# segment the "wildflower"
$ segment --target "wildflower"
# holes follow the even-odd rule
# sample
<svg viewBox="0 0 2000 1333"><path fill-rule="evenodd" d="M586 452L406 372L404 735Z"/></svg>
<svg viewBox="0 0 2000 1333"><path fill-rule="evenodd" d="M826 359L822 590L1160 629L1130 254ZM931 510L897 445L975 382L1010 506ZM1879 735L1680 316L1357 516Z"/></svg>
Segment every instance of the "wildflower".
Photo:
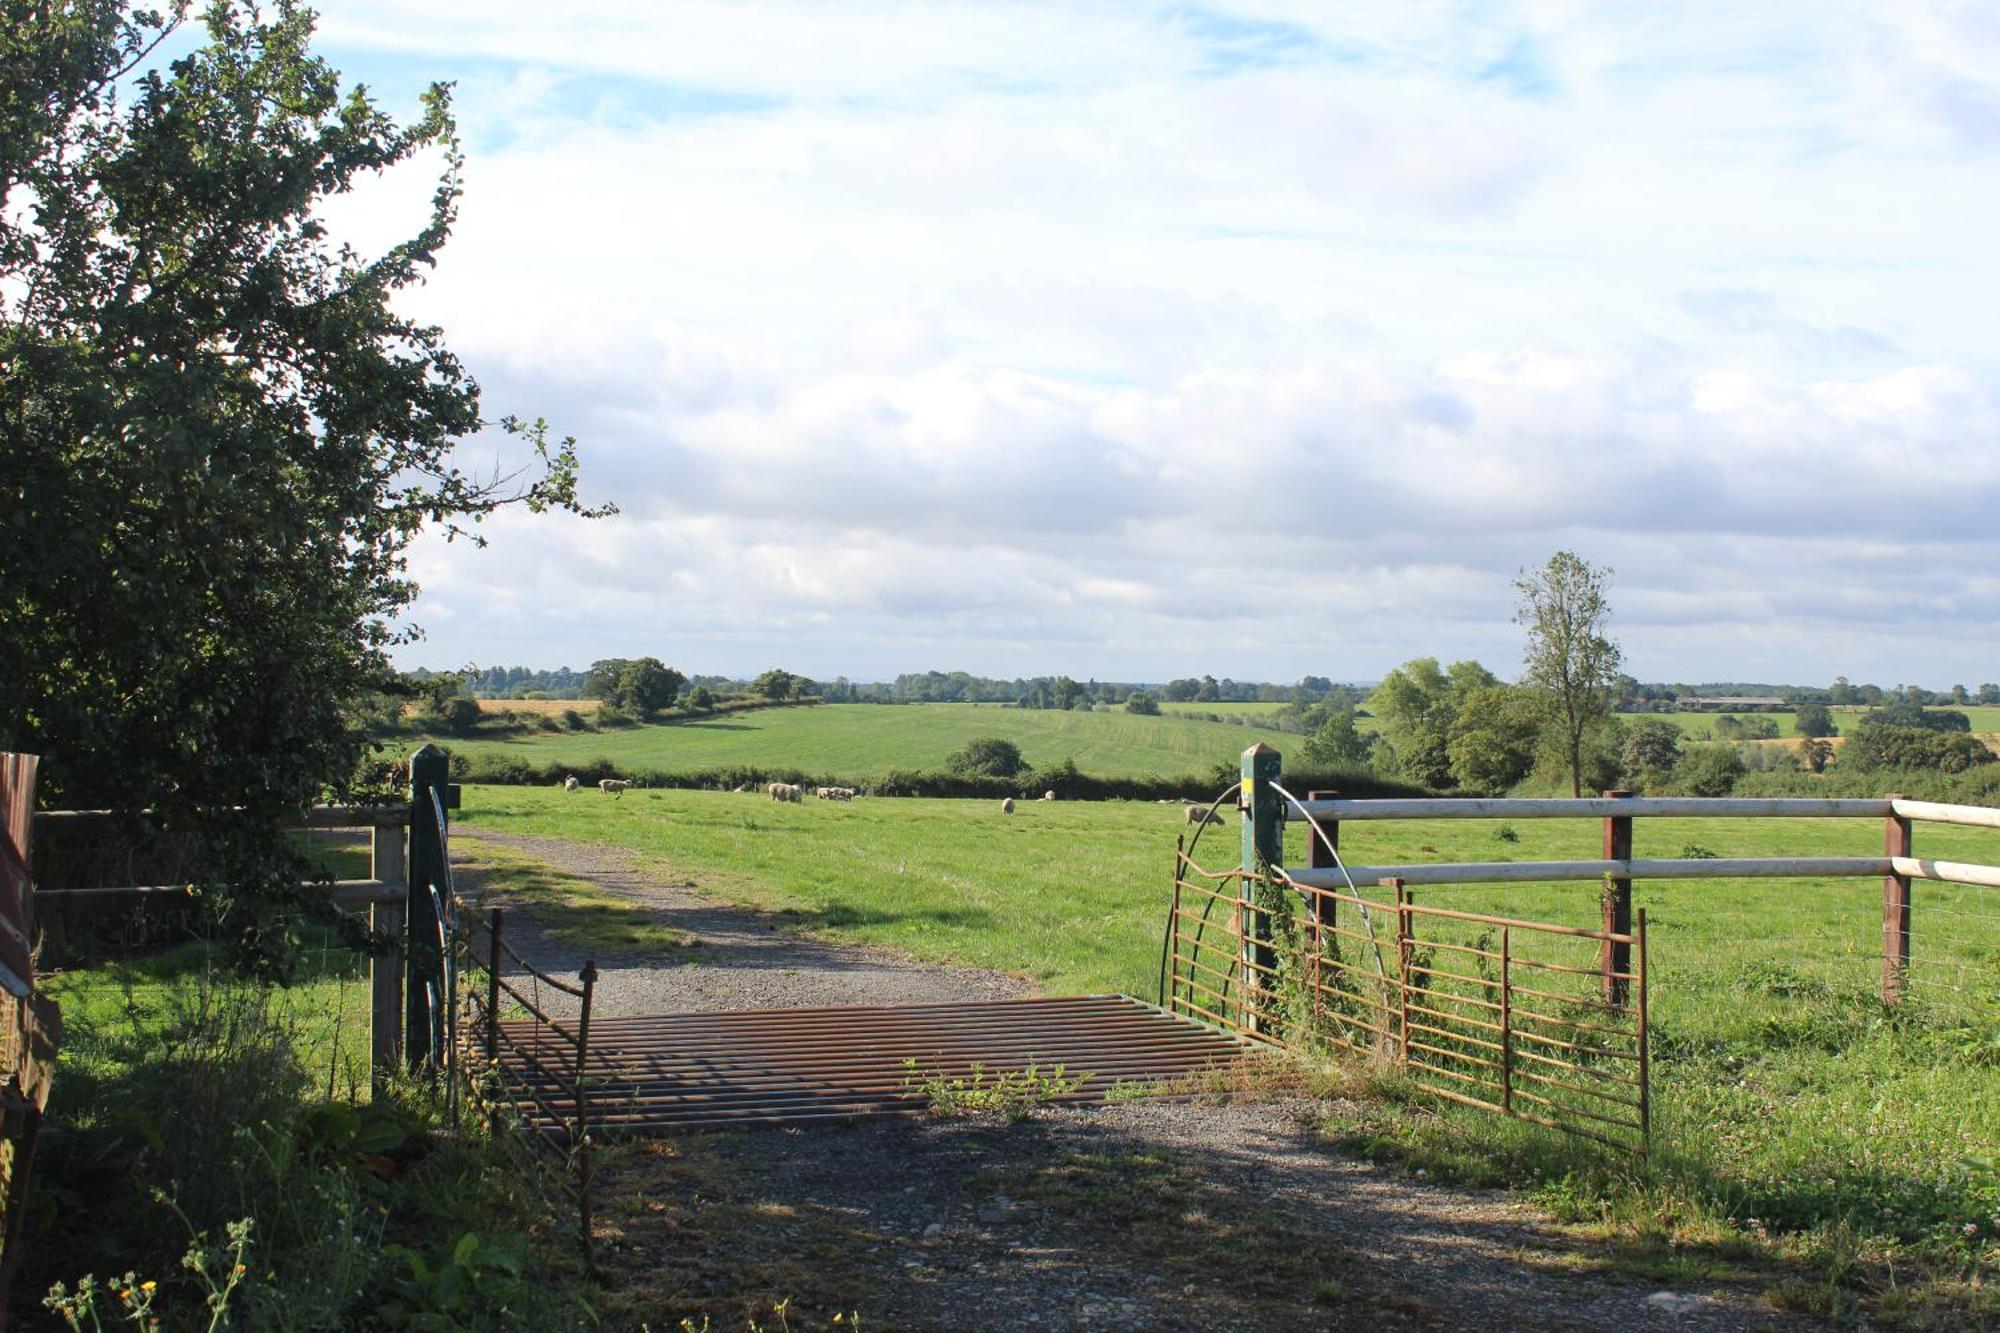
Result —
<svg viewBox="0 0 2000 1333"><path fill-rule="evenodd" d="M1962 1228L1963 1234L1969 1239L1978 1237L1980 1229L1978 1223L1974 1222L1968 1222Z"/></svg>

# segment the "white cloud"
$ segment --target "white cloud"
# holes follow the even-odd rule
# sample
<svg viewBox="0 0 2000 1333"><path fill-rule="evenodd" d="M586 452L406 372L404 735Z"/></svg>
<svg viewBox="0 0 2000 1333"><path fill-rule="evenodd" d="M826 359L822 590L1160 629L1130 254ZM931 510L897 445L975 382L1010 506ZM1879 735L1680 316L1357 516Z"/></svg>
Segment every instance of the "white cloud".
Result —
<svg viewBox="0 0 2000 1333"><path fill-rule="evenodd" d="M625 506L604 524L500 521L490 551L427 546L418 563L438 633L411 660L572 660L645 647L697 669L751 670L778 660L824 676L955 665L994 671L1371 675L1416 651L1513 662L1510 575L1564 544L1618 567L1622 633L1642 675L1990 677L2000 474L2000 371L1989 336L2000 184L1982 116L1994 97L1994 26L1979 7L1294 5L1272 2L1195 9L1010 5L547 6L328 4L323 30L338 62L376 82L459 73L473 157L461 229L416 307L445 324L499 411L540 411L585 441L586 487ZM403 179L352 201L343 224L375 235L422 204L424 181Z"/></svg>

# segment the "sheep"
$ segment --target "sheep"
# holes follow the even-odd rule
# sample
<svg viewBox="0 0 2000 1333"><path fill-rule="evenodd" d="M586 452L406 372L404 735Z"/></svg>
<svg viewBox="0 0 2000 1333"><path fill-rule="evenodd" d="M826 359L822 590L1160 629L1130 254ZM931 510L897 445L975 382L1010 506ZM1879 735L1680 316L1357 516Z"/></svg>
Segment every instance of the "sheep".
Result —
<svg viewBox="0 0 2000 1333"><path fill-rule="evenodd" d="M772 800L797 803L802 800L803 788L798 785L775 781L768 784L766 789Z"/></svg>
<svg viewBox="0 0 2000 1333"><path fill-rule="evenodd" d="M820 800L843 801L852 800L855 794L854 789L841 787L826 786L815 788L815 797Z"/></svg>
<svg viewBox="0 0 2000 1333"><path fill-rule="evenodd" d="M565 777L562 784L563 788L566 792L573 793L579 788L580 784L579 780L573 774Z"/></svg>
<svg viewBox="0 0 2000 1333"><path fill-rule="evenodd" d="M1220 825L1224 822L1221 816L1216 812L1197 805L1189 805L1183 808L1185 823L1200 826L1211 823Z"/></svg>
<svg viewBox="0 0 2000 1333"><path fill-rule="evenodd" d="M1056 798L1056 793L1052 790L1046 790L1039 799L1044 802L1053 802Z"/></svg>
<svg viewBox="0 0 2000 1333"><path fill-rule="evenodd" d="M620 798L630 785L629 781L619 779L605 778L598 783L601 791Z"/></svg>
<svg viewBox="0 0 2000 1333"><path fill-rule="evenodd" d="M1010 814L1014 812L1015 806L1014 798L1004 798L1001 804L1001 810L1003 814Z"/></svg>

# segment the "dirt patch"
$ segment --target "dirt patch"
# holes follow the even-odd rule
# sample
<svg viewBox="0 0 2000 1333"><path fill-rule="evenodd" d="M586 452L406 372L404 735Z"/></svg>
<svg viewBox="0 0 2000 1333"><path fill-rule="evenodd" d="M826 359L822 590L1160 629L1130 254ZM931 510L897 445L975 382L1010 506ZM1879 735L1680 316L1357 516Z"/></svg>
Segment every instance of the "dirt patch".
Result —
<svg viewBox="0 0 2000 1333"><path fill-rule="evenodd" d="M712 1318L715 1329L844 1327L857 1314L862 1329L1056 1328L1129 1329L1515 1328L1744 1330L1819 1326L1763 1304L1758 1279L1688 1255L1675 1290L1621 1271L1608 1247L1575 1238L1532 1209L1499 1193L1440 1187L1338 1153L1313 1127L1329 1109L1323 1102L1277 1097L1217 1104L1146 1099L1091 1111L1037 1111L1026 1119L882 1120L804 1129L765 1129L627 1143L606 1153L597 1179L605 1327L662 1329ZM481 855L532 857L632 906L673 935L675 948L598 952L601 997L618 1012L968 1000L1026 993L1019 977L917 964L881 950L843 948L803 936L780 916L715 904L693 884L662 883L618 851L468 829L455 836L476 882ZM544 965L574 970L582 957L528 910L515 910L517 945ZM496 890L509 876L488 868Z"/></svg>

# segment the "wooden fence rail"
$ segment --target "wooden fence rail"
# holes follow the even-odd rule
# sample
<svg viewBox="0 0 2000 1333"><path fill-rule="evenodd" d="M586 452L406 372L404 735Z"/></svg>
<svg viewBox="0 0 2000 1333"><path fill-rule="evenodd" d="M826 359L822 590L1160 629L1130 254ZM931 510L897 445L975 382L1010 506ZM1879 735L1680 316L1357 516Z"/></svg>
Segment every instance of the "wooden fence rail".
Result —
<svg viewBox="0 0 2000 1333"><path fill-rule="evenodd" d="M398 942L394 951L370 954L370 1059L377 1083L400 1067L404 1052L404 1011L406 904L408 889L407 831L411 821L408 804L372 806L320 805L305 811L291 827L302 830L364 829L370 830L370 875L367 879L333 881L329 890L332 904L346 910L367 910L371 931L378 937ZM184 884L95 886L83 888L37 889L34 898L55 905L73 902L84 904L128 898L189 896L193 886ZM33 814L36 832L112 832L131 817L119 812L98 810L49 810Z"/></svg>
<svg viewBox="0 0 2000 1333"><path fill-rule="evenodd" d="M1880 877L1883 882L1883 944L1882 997L1886 1003L1899 1003L1907 988L1910 962L1913 882L1920 880L2000 889L2000 867L1917 857L1913 845L1916 822L2000 830L2000 808L1911 800L1898 794L1868 799L1638 797L1626 792L1607 792L1599 798L1391 799L1354 800L1316 791L1303 800L1270 803L1283 815L1286 804L1310 822L1308 865L1289 874L1301 888L1328 889L1396 882L1412 885L1602 881L1605 885L1603 930L1617 936L1631 931L1633 880ZM1605 857L1595 860L1341 865L1338 858L1339 825L1344 822L1432 819L1561 819L1602 819ZM1632 858L1632 821L1650 818L1831 818L1881 818L1884 830L1884 855L1877 857ZM1620 991L1613 976L1629 969L1629 949L1610 941L1603 961L1608 995Z"/></svg>

